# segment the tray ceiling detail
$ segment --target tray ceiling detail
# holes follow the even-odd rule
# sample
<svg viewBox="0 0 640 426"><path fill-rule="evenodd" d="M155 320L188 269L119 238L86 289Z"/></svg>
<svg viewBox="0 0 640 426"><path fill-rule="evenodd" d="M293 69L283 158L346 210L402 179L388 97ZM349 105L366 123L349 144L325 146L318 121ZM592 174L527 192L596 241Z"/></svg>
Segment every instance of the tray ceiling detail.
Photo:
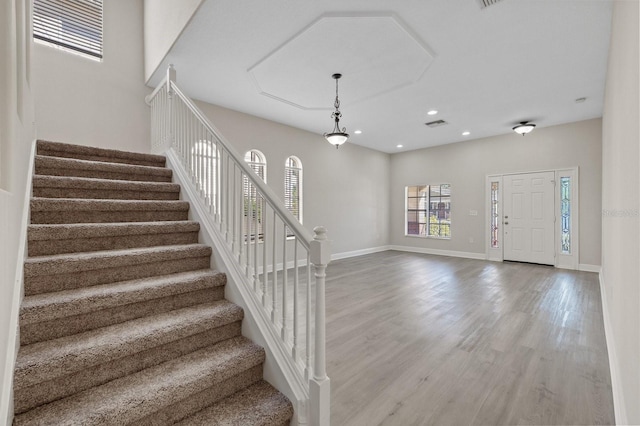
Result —
<svg viewBox="0 0 640 426"><path fill-rule="evenodd" d="M304 28L253 66L248 71L258 92L265 96L304 110L331 110L335 94L335 82L330 76L335 73L343 73L340 83L340 97L342 105L354 104L410 85L420 80L435 58L433 51L405 24L392 14L380 15L358 13L358 15L335 15L325 14Z"/></svg>

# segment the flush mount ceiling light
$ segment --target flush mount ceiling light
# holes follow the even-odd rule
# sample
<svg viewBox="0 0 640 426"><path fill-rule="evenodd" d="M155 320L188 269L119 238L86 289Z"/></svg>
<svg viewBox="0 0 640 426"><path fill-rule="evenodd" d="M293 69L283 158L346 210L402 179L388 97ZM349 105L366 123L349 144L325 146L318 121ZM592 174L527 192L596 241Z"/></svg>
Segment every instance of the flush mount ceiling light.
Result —
<svg viewBox="0 0 640 426"><path fill-rule="evenodd" d="M339 109L340 103L338 95L338 81L342 76L341 74L337 73L332 75L332 78L336 80L336 96L334 104L335 110L331 116L335 121L334 128L331 133L325 133L324 136L329 143L336 146L336 148L345 143L349 137L349 135L346 131L346 126L340 129L339 125L339 121L342 115Z"/></svg>
<svg viewBox="0 0 640 426"><path fill-rule="evenodd" d="M431 110L427 112L427 114L432 116L433 115L439 114L438 113L438 111L436 110Z"/></svg>
<svg viewBox="0 0 640 426"><path fill-rule="evenodd" d="M520 122L520 124L512 128L517 133L522 135L523 136L526 134L531 132L536 126L535 124L529 123L526 121L522 121L524 122Z"/></svg>

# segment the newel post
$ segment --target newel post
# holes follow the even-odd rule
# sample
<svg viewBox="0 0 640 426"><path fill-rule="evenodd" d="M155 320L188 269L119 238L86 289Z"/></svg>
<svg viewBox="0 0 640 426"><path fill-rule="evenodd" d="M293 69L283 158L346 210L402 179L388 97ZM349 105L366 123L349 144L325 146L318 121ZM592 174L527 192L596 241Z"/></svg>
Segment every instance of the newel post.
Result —
<svg viewBox="0 0 640 426"><path fill-rule="evenodd" d="M328 426L330 422L330 381L326 374L325 334L326 330L325 307L325 271L331 257L330 248L330 243L326 235L326 229L320 225L314 229L314 238L310 245L310 257L315 269L316 289L315 318L315 347L313 376L310 381L310 420L314 426Z"/></svg>
<svg viewBox="0 0 640 426"><path fill-rule="evenodd" d="M173 146L175 141L175 130L174 107L174 95L175 93L171 85L176 83L176 71L173 65L174 64L170 64L167 70L166 82L167 88L168 103L167 107L168 118L167 122L168 126L167 133L167 139L165 143L164 149L167 150Z"/></svg>

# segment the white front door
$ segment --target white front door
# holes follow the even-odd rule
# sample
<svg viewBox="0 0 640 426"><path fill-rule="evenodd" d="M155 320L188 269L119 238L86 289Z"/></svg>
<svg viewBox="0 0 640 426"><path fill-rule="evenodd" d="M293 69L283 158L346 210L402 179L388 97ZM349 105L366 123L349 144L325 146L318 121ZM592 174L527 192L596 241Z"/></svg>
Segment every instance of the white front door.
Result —
<svg viewBox="0 0 640 426"><path fill-rule="evenodd" d="M504 235L504 260L508 260L553 265L555 264L554 235L554 209L554 171L513 175L507 175L503 176L504 188L503 225Z"/></svg>

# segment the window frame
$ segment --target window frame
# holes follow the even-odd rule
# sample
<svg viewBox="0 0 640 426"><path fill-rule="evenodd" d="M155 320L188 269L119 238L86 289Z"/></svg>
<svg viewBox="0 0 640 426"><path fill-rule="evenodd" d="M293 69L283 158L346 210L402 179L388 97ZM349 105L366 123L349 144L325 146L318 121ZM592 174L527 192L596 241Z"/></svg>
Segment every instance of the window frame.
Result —
<svg viewBox="0 0 640 426"><path fill-rule="evenodd" d="M284 202L285 206L302 225L303 222L303 207L302 203L303 185L303 168L301 160L295 156L290 156L285 160L284 177ZM297 175L297 200L290 200L292 190L288 188L290 180L289 176L292 172ZM297 201L297 214L292 211L290 204L294 204L294 201ZM290 165L289 161L296 163L296 165Z"/></svg>
<svg viewBox="0 0 640 426"><path fill-rule="evenodd" d="M33 41L82 56L86 58L102 62L104 50L104 0L34 0L32 20L33 32Z"/></svg>
<svg viewBox="0 0 640 426"><path fill-rule="evenodd" d="M436 183L434 184L423 184L409 185L405 186L405 236L410 237L434 239L447 240L451 240L452 236L451 221L451 183ZM440 192L446 184L449 194L445 197L449 199L447 209L432 209L432 187L438 187ZM431 213L439 210L443 210L448 220L448 235L442 235L442 231L435 235L431 234L432 226L437 226L441 231L443 223L438 217L438 223L431 223ZM418 233L410 233L411 224L417 224L418 228ZM416 189L416 196L410 196L409 192L411 188L424 188L424 190ZM411 212L415 212L417 220L410 222L409 217ZM418 200L415 205L415 208L411 208L410 198ZM420 212L423 212L423 216L428 220L424 223L420 221ZM427 233L422 235L421 228L425 228ZM426 198L418 195L421 193L427 194ZM442 198L440 194L439 199L440 203L443 203Z"/></svg>
<svg viewBox="0 0 640 426"><path fill-rule="evenodd" d="M242 221L242 235L245 240L248 236L247 229L248 222L246 218L248 218L248 203L254 202L256 207L251 209L253 215L256 215L260 227L257 231L257 237L253 232L251 235L251 244L257 240L261 244L264 240L264 235L263 226L265 217L262 216L265 214L262 206L256 214L259 204L257 199L258 191L254 188L249 189L249 178L243 175L242 182L243 206L245 220ZM262 179L265 184L267 183L267 162L266 157L260 150L252 149L245 153L244 160L253 171ZM256 161L255 158L258 158L262 161Z"/></svg>

